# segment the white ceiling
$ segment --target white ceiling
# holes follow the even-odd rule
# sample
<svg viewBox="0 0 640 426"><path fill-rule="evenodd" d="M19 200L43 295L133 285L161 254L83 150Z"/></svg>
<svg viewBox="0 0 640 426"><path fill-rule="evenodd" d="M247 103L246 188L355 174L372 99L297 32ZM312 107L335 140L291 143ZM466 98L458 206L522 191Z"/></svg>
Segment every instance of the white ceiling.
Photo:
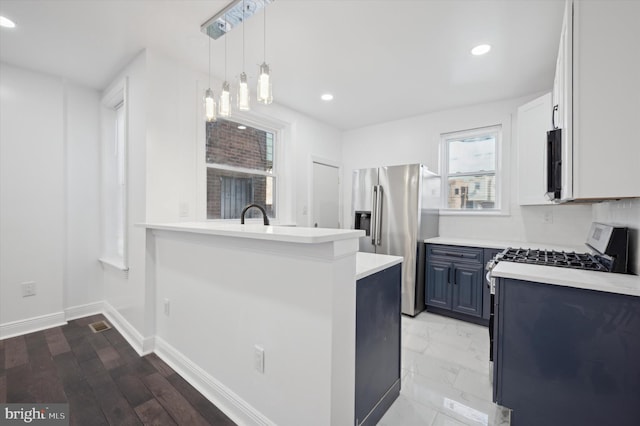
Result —
<svg viewBox="0 0 640 426"><path fill-rule="evenodd" d="M267 10L267 62L271 65L275 101L342 129L349 129L443 109L515 97L549 89L552 84L564 2L560 0L412 0L276 0ZM207 0L1 0L0 13L16 22L17 28L11 30L0 28L0 61L65 77L73 81L102 90L120 69L145 47L158 51L199 71L208 72L207 38L200 30L200 25L224 7L229 1ZM263 54L263 20L260 12L246 23L246 70L253 88ZM242 29L234 29L228 36L228 79L241 73ZM211 43L213 74L224 79L224 37ZM493 45L490 53L481 57L471 56L470 49L481 42ZM318 97L325 92L332 92L336 98L327 104Z"/></svg>

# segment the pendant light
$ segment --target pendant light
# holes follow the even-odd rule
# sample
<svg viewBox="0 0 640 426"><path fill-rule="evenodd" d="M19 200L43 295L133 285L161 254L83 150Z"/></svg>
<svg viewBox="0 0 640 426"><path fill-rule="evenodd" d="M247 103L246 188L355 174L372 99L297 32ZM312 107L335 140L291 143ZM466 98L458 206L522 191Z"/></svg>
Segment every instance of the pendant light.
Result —
<svg viewBox="0 0 640 426"><path fill-rule="evenodd" d="M263 51L264 53L263 62L260 66L257 89L257 101L264 104L271 104L273 100L272 93L272 87L270 77L270 71L269 66L266 62L266 6L263 11L263 17L264 21L263 26L263 37L264 47Z"/></svg>
<svg viewBox="0 0 640 426"><path fill-rule="evenodd" d="M228 35L226 32L227 28L226 27L226 14L225 16L225 81L223 82L222 89L220 96L219 109L219 115L222 117L229 117L231 114L231 101L230 88L229 84L227 80L227 39Z"/></svg>
<svg viewBox="0 0 640 426"><path fill-rule="evenodd" d="M209 85L207 90L205 91L204 100L205 118L207 122L211 122L216 121L216 108L213 91L211 89L211 53L210 49L211 39L209 36L208 51L209 49Z"/></svg>
<svg viewBox="0 0 640 426"><path fill-rule="evenodd" d="M239 77L238 96L238 109L241 111L250 111L250 98L246 72L244 72L245 68L245 12L246 8L245 4L245 0L243 0L242 25L243 29L242 44L243 57L242 55L243 65L242 72Z"/></svg>

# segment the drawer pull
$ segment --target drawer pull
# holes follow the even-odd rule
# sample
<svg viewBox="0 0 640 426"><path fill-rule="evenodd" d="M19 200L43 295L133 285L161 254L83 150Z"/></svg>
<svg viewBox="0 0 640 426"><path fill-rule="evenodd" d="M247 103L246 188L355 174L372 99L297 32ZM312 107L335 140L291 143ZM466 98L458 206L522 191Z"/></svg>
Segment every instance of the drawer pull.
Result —
<svg viewBox="0 0 640 426"><path fill-rule="evenodd" d="M475 257L475 255L462 253L454 252L450 252L439 250L432 250L432 254L435 255L445 256L454 257L466 257L464 256L471 257Z"/></svg>

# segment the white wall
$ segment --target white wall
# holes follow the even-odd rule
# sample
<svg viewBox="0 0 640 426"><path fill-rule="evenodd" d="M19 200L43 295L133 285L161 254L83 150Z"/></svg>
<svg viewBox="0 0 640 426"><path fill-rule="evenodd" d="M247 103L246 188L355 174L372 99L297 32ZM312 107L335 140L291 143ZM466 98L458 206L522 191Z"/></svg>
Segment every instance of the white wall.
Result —
<svg viewBox="0 0 640 426"><path fill-rule="evenodd" d="M0 171L0 296L0 332L2 336L60 323L65 319L65 309L71 315L78 314L80 308L101 299L101 284L95 255L98 247L97 190L98 175L97 158L97 92L65 83L62 79L1 63L0 68ZM25 298L21 296L20 282L36 281L36 296Z"/></svg>
<svg viewBox="0 0 640 426"><path fill-rule="evenodd" d="M599 203L593 205L593 220L595 221L614 224L629 227L630 231L629 266L630 272L640 276L640 199L634 199L632 200L624 200Z"/></svg>
<svg viewBox="0 0 640 426"><path fill-rule="evenodd" d="M517 204L517 169L511 166L516 164L515 132L517 107L539 96L536 94L520 98L431 113L345 132L343 136L344 190L344 210L346 227L352 226L351 210L351 174L354 169L387 165L414 163L424 163L430 170L439 172L440 135L444 133L502 124L503 145L508 154L504 172L505 177L503 181L509 194L508 215L474 217L458 215L440 216L440 235L449 237L476 238L495 240L516 240L528 242L543 242L574 246L583 244L591 222L591 207L586 205L539 206L521 207ZM544 218L546 212L552 212L554 223L545 223Z"/></svg>
<svg viewBox="0 0 640 426"><path fill-rule="evenodd" d="M147 309L145 280L146 274L145 254L146 234L145 229L134 225L146 222L146 167L147 131L148 97L147 52L142 50L114 79L112 83L102 93L108 93L124 79L128 80L127 106L128 110L127 127L128 217L128 273L107 265L103 265L104 295L108 316L117 322L122 332L137 350L142 351L144 339L153 334L153 321L149 321L149 316L153 316L153 309Z"/></svg>
<svg viewBox="0 0 640 426"><path fill-rule="evenodd" d="M88 304L103 301L102 275L97 259L100 253L100 197L99 172L100 168L99 151L99 109L100 95L97 91L67 84L66 111L66 171L67 205L66 210L67 240L65 308L76 308ZM81 311L76 314L82 316L86 313Z"/></svg>
<svg viewBox="0 0 640 426"><path fill-rule="evenodd" d="M146 131L147 144L146 159L146 217L148 222L176 222L182 220L194 220L196 216L197 173L196 160L198 137L198 126L205 127L204 119L198 119L198 104L197 79L199 74L155 52L147 51L148 87ZM184 217L180 216L180 203L187 203L188 214Z"/></svg>
<svg viewBox="0 0 640 426"><path fill-rule="evenodd" d="M0 223L1 244L0 271L2 296L0 300L0 324L50 314L63 312L64 236L65 206L64 173L65 163L63 87L60 79L1 64L2 103L1 108L1 163L0 198L1 202ZM21 298L20 282L35 281L37 286L37 296Z"/></svg>

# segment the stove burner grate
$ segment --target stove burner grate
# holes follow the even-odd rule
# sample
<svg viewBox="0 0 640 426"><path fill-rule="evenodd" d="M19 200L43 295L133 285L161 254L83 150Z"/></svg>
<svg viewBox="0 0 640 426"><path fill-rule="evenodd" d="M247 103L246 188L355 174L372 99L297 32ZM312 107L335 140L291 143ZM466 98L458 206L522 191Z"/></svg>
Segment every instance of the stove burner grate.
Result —
<svg viewBox="0 0 640 426"><path fill-rule="evenodd" d="M498 255L497 260L540 265L552 266L597 271L608 271L610 270L593 255L586 253L581 253L558 251L554 251L531 249L521 249L509 248Z"/></svg>

